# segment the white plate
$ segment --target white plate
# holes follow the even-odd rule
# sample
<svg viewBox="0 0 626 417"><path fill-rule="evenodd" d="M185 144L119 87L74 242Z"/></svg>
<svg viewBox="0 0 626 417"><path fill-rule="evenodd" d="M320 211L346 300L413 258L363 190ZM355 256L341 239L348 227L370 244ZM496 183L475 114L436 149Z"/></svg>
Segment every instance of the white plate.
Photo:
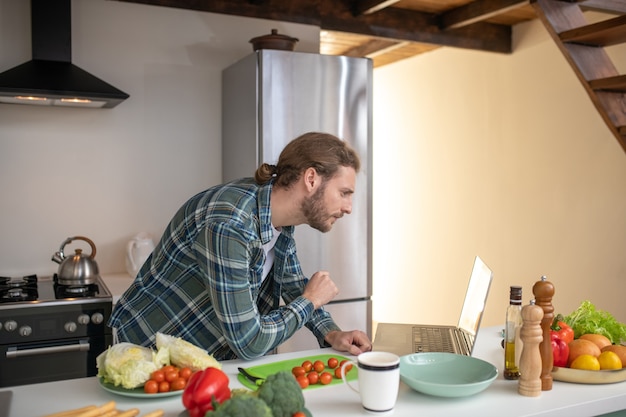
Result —
<svg viewBox="0 0 626 417"><path fill-rule="evenodd" d="M101 387L105 390L115 394L128 397L152 399L168 397L175 396L180 396L183 392L183 390L179 390L167 392L151 394L144 393L143 387L132 389L126 389L120 386L115 386L111 384L103 382L102 378L98 378Z"/></svg>
<svg viewBox="0 0 626 417"><path fill-rule="evenodd" d="M575 369L559 367L554 367L552 373L553 380L576 383L589 384L604 384L621 382L626 381L626 368L615 370L600 370L596 371Z"/></svg>

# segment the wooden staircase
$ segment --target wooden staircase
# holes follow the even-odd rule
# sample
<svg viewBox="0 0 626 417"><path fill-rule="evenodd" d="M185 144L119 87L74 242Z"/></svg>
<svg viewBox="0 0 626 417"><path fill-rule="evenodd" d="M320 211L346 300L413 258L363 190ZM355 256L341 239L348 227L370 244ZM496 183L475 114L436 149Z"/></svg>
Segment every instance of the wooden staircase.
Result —
<svg viewBox="0 0 626 417"><path fill-rule="evenodd" d="M626 153L626 74L620 74L605 50L607 46L626 44L626 0L568 0L531 0L532 5L553 39L573 69L605 122L620 144ZM588 24L584 13L588 10L594 10L617 16L596 23Z"/></svg>

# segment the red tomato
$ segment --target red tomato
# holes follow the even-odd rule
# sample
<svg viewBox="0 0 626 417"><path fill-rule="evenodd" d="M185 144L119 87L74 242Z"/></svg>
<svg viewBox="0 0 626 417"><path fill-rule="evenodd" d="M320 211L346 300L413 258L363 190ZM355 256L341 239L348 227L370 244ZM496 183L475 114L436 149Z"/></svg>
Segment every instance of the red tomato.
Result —
<svg viewBox="0 0 626 417"><path fill-rule="evenodd" d="M298 412L294 413L292 417L306 417L306 414L303 412Z"/></svg>
<svg viewBox="0 0 626 417"><path fill-rule="evenodd" d="M313 368L313 363L309 360L305 360L302 364L302 366L308 374Z"/></svg>
<svg viewBox="0 0 626 417"><path fill-rule="evenodd" d="M179 378L179 374L178 371L176 371L172 370L174 371L169 371L165 373L165 381L170 382L170 383L176 379Z"/></svg>
<svg viewBox="0 0 626 417"><path fill-rule="evenodd" d="M313 368L316 372L320 373L324 371L325 367L325 363L320 360L316 360L313 364Z"/></svg>
<svg viewBox="0 0 626 417"><path fill-rule="evenodd" d="M306 373L305 369L301 366L296 366L292 368L292 372L295 377L301 376L306 374Z"/></svg>
<svg viewBox="0 0 626 417"><path fill-rule="evenodd" d="M148 394L153 394L158 392L158 388L159 383L156 381L151 379L147 381L144 385L144 392Z"/></svg>
<svg viewBox="0 0 626 417"><path fill-rule="evenodd" d="M328 359L328 367L332 369L335 369L338 365L338 361L336 358L332 357Z"/></svg>
<svg viewBox="0 0 626 417"><path fill-rule="evenodd" d="M170 383L167 381L163 381L158 384L158 391L161 392L169 392L170 390Z"/></svg>
<svg viewBox="0 0 626 417"><path fill-rule="evenodd" d="M307 377L309 381L310 385L314 385L318 383L319 381L319 376L318 372L314 371L312 371L308 373Z"/></svg>
<svg viewBox="0 0 626 417"><path fill-rule="evenodd" d="M296 379L302 389L304 389L308 387L309 385L309 380L307 376L305 375L301 375L297 377L296 378Z"/></svg>
<svg viewBox="0 0 626 417"><path fill-rule="evenodd" d="M319 378L321 384L323 385L327 385L331 383L333 378L333 376L328 372L322 372Z"/></svg>
<svg viewBox="0 0 626 417"><path fill-rule="evenodd" d="M181 377L179 377L170 382L170 387L171 391L183 390L187 384L187 380Z"/></svg>
<svg viewBox="0 0 626 417"><path fill-rule="evenodd" d="M189 367L185 367L180 369L179 374L180 377L186 379L184 380L188 380L193 372Z"/></svg>
<svg viewBox="0 0 626 417"><path fill-rule="evenodd" d="M175 366L171 365L167 365L160 369L165 373L172 371L178 371L178 370Z"/></svg>
<svg viewBox="0 0 626 417"><path fill-rule="evenodd" d="M336 367L334 371L335 378L340 379L342 379L341 372L342 367Z"/></svg>
<svg viewBox="0 0 626 417"><path fill-rule="evenodd" d="M353 365L351 364L350 364L346 366L345 374L346 372L346 374L352 369ZM344 366L342 365L347 362L349 361L347 359L340 361L340 366Z"/></svg>
<svg viewBox="0 0 626 417"><path fill-rule="evenodd" d="M149 378L159 383L165 380L165 373L162 371L164 370L157 370L153 372Z"/></svg>

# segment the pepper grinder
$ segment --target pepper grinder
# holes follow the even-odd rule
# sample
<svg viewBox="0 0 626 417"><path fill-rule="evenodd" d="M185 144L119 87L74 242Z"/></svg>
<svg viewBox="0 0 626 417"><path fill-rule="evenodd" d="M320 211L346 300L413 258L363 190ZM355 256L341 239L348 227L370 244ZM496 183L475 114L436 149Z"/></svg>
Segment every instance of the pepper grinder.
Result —
<svg viewBox="0 0 626 417"><path fill-rule="evenodd" d="M542 368L542 357L539 349L539 345L543 339L542 333L543 333L540 323L543 317L543 309L535 304L535 300L531 300L530 304L523 307L521 313L523 322L521 327L520 334L523 344L520 360L520 377L518 383L518 393L525 396L535 397L540 395L542 390L542 382L541 378Z"/></svg>
<svg viewBox="0 0 626 417"><path fill-rule="evenodd" d="M546 276L542 276L540 281L536 282L533 287L533 291L536 301L536 305L542 308L543 312L543 316L541 323L543 338L539 346L542 362L542 370L541 374L542 390L547 391L552 389L552 382L553 354L550 333L554 317L554 309L552 303L552 298L555 292L553 284L547 280Z"/></svg>

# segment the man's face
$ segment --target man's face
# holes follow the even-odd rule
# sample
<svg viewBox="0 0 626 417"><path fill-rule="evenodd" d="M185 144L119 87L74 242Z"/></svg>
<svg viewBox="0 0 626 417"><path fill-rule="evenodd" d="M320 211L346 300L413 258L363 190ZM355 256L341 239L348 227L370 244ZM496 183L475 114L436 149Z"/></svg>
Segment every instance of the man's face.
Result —
<svg viewBox="0 0 626 417"><path fill-rule="evenodd" d="M349 167L341 167L335 176L329 180L323 181L318 188L310 197L306 197L302 203L302 210L310 226L322 232L329 232L336 220L346 214L350 214L352 209L352 198L355 188L356 174L353 168Z"/></svg>

